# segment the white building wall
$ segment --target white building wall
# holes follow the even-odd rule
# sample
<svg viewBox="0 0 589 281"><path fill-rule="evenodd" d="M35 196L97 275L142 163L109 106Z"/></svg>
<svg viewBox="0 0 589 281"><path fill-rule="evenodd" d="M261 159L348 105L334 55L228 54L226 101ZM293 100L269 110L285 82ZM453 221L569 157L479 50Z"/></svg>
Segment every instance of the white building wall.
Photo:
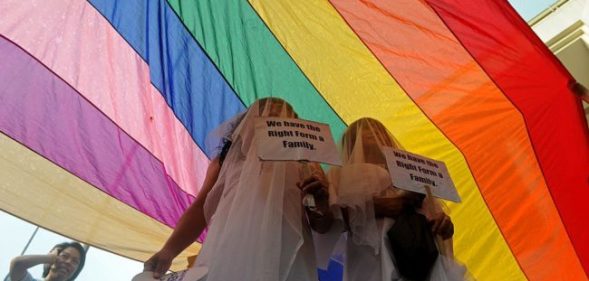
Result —
<svg viewBox="0 0 589 281"><path fill-rule="evenodd" d="M561 61L578 82L589 88L589 0L560 0L528 22L536 33L542 40ZM584 103L585 115L589 121L589 104Z"/></svg>

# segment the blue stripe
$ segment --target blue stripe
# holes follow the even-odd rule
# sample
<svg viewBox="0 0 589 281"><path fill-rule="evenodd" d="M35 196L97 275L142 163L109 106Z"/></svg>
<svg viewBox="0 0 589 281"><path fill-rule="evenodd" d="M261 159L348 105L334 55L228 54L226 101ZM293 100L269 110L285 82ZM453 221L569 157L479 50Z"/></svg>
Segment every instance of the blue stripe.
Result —
<svg viewBox="0 0 589 281"><path fill-rule="evenodd" d="M178 118L183 124L204 152L206 134L224 121L245 108L241 101L181 22L170 6L164 0L126 0L122 1L102 0L88 0L98 10L149 65L151 82L161 93Z"/></svg>
<svg viewBox="0 0 589 281"><path fill-rule="evenodd" d="M331 259L329 264L327 270L318 269L318 276L320 281L339 281L343 280L343 267L342 262L337 261L333 259Z"/></svg>

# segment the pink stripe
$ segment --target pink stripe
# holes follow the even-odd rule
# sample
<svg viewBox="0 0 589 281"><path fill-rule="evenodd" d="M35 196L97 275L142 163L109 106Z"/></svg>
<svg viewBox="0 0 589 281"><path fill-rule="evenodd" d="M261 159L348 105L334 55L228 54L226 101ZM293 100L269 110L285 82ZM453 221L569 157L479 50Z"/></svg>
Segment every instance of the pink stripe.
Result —
<svg viewBox="0 0 589 281"><path fill-rule="evenodd" d="M65 80L164 164L166 171L186 193L196 195L204 178L209 159L196 145L189 134L173 113L160 93L151 85L148 66L142 59L96 10L85 1L77 0L58 1L54 0L36 1L11 0L0 2L0 9L3 13L0 23L0 33L24 48Z"/></svg>
<svg viewBox="0 0 589 281"><path fill-rule="evenodd" d="M185 209L189 206L193 198L181 189L166 173L162 163L149 152L126 134L108 118L58 77L11 42L0 36L0 95L3 99L0 103L0 131L90 184L122 202L173 228Z"/></svg>

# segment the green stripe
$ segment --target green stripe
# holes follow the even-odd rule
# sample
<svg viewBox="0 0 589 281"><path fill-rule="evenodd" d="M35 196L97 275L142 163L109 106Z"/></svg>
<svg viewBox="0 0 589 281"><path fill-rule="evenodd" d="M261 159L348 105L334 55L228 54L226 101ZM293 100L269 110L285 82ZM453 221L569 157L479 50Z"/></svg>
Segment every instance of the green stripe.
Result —
<svg viewBox="0 0 589 281"><path fill-rule="evenodd" d="M187 28L200 44L244 102L249 105L257 98L269 96L281 97L291 103L301 118L330 124L335 139L338 140L345 127L344 123L309 81L260 18L246 1L230 0L206 0L194 1L168 0L169 4L179 16Z"/></svg>

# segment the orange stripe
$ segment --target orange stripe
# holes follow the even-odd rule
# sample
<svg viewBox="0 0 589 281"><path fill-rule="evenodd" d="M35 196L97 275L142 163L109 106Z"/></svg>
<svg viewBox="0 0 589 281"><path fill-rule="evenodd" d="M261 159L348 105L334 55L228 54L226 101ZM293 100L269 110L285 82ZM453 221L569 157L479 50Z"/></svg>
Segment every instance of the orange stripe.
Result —
<svg viewBox="0 0 589 281"><path fill-rule="evenodd" d="M332 0L337 9L365 43L403 87L418 105L464 154L475 177L484 198L527 277L533 280L572 280L584 276L583 271L555 207L536 159L521 115L455 38L433 11L422 2L368 0L364 2Z"/></svg>

